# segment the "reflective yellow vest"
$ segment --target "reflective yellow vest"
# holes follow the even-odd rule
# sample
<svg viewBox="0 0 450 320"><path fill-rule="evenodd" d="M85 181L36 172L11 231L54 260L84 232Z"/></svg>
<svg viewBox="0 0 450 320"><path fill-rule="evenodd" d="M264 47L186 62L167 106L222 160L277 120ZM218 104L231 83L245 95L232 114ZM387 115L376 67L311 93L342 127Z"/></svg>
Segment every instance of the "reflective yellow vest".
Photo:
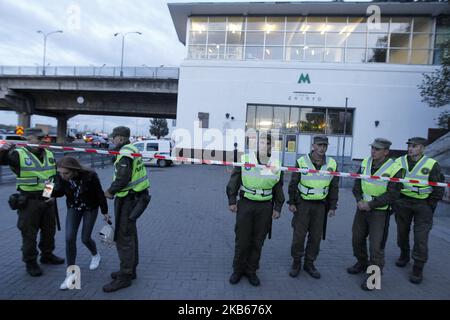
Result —
<svg viewBox="0 0 450 320"><path fill-rule="evenodd" d="M276 167L275 169L251 167L247 167L243 166L241 170L241 176L242 184L240 190L244 191L244 197L251 200L258 201L268 201L272 199L272 189L278 182L280 180L281 170L277 169L282 165L279 161L271 158L268 163L268 165ZM244 163L258 164L254 153L249 154L245 154L241 156L241 162Z"/></svg>
<svg viewBox="0 0 450 320"><path fill-rule="evenodd" d="M393 178L401 168L393 159L389 159L373 174L371 173L372 167L372 157L367 157L361 164L361 170L362 174L367 175L373 175ZM366 201L370 201L386 192L387 190L388 181L381 180L361 179L361 185L363 193L363 199ZM380 207L374 209L378 210L386 210L390 207L388 205Z"/></svg>
<svg viewBox="0 0 450 320"><path fill-rule="evenodd" d="M124 146L120 149L120 155L118 155L114 164L115 168L117 164L124 156L132 159L132 173L131 180L128 185L116 194L118 198L127 196L130 190L132 190L136 192L140 192L150 187L150 182L147 176L147 172L142 160L142 157L134 157L130 154L135 153L139 153L139 151L133 144L129 144ZM116 178L116 168L115 170L113 180L117 179Z"/></svg>
<svg viewBox="0 0 450 320"><path fill-rule="evenodd" d="M329 175L323 175L316 173L301 173L301 179L298 185L301 197L305 200L322 200L326 198L328 194L330 184L333 176ZM301 156L297 161L299 168L306 169L317 170L310 159L309 155ZM336 171L337 165L336 161L332 158L327 156L325 164L319 170L332 171Z"/></svg>
<svg viewBox="0 0 450 320"><path fill-rule="evenodd" d="M26 192L43 191L45 186L45 182L51 180L56 174L56 165L53 153L45 148L44 156L42 164L39 159L31 152L25 148L17 148L16 150L19 156L20 170L19 175L16 179L16 184L17 190L28 191Z"/></svg>
<svg viewBox="0 0 450 320"><path fill-rule="evenodd" d="M416 164L413 169L409 171L407 157L406 155L395 160L401 167L405 169L406 173L405 179L417 180L421 180L427 182L429 179L429 175L433 167L436 162L435 160L424 155ZM402 191L400 192L406 196L418 199L424 199L428 198L430 194L434 190L432 186L423 185L407 183L404 183Z"/></svg>

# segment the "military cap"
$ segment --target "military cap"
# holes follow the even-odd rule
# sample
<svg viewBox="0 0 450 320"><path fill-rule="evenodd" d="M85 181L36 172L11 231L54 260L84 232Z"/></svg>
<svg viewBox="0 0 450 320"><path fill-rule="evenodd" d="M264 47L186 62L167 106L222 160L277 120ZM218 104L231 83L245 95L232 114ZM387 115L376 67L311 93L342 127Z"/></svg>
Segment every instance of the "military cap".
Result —
<svg viewBox="0 0 450 320"><path fill-rule="evenodd" d="M389 149L392 143L392 142L384 138L376 138L372 144L371 145L372 147L377 148Z"/></svg>
<svg viewBox="0 0 450 320"><path fill-rule="evenodd" d="M413 137L409 139L408 138L407 144L411 144L422 145L426 146L428 144L428 140L424 138L420 137Z"/></svg>
<svg viewBox="0 0 450 320"><path fill-rule="evenodd" d="M130 130L128 127L122 126L118 126L113 129L111 136L113 138L116 136L121 136L129 138L130 136Z"/></svg>
<svg viewBox="0 0 450 320"><path fill-rule="evenodd" d="M313 137L313 144L327 144L327 145L329 144L328 139L328 137L323 135L317 135Z"/></svg>

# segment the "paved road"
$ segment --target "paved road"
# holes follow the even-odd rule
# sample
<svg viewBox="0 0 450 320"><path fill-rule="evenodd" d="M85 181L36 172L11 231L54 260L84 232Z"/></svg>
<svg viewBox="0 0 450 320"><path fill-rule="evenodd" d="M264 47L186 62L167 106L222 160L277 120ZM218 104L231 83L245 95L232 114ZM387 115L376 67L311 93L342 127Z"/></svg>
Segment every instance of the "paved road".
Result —
<svg viewBox="0 0 450 320"><path fill-rule="evenodd" d="M131 287L114 293L106 294L102 292L102 285L109 281L109 274L118 268L118 260L115 249L108 249L98 244L103 259L100 268L90 272L88 268L90 257L78 238L78 263L82 271L82 289L62 292L58 288L65 275L65 266L43 266L44 276L35 279L26 274L20 251L21 241L16 225L16 214L7 207L7 198L14 190L14 184L0 185L0 201L3 209L0 215L0 299L264 299L450 299L450 204L440 203L436 213L435 224L430 237L430 260L426 267L424 282L420 285L412 285L408 280L409 268L399 269L393 264L399 253L395 243L396 232L393 218L386 250L386 265L382 283L382 289L376 292L364 292L359 287L364 275L353 276L346 273L345 268L354 263L351 246L351 225L355 207L350 189L341 189L338 215L329 221L327 239L323 243L316 266L322 272L322 279L316 280L303 272L295 279L288 277L288 271L290 266L291 214L284 205L281 219L273 223L273 240L267 240L263 250L259 273L262 285L256 288L249 285L246 279L234 286L228 284L234 249L234 216L227 209L225 187L229 177L229 169L217 166L184 165L167 168L150 168L152 201L149 208L139 221L140 249L141 260L138 269L138 278ZM105 187L110 183L112 167L97 170ZM64 256L64 235L63 231L57 233L57 254ZM65 219L64 201L60 200L59 204L61 219ZM100 229L103 222L99 218L94 231L96 235ZM289 177L285 176L285 192Z"/></svg>

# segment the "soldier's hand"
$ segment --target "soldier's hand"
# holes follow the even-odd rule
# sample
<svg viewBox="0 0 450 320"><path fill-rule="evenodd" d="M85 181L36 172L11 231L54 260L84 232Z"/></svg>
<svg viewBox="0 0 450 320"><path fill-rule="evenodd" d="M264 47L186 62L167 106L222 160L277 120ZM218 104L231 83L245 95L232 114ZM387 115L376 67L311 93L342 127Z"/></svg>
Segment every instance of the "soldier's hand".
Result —
<svg viewBox="0 0 450 320"><path fill-rule="evenodd" d="M358 210L363 211L363 202L365 201L361 200L357 202L357 206Z"/></svg>
<svg viewBox="0 0 450 320"><path fill-rule="evenodd" d="M111 219L110 215L106 214L103 214L104 221L106 222L111 221Z"/></svg>
<svg viewBox="0 0 450 320"><path fill-rule="evenodd" d="M329 216L330 218L335 216L335 211L337 210L329 210L328 214L328 218Z"/></svg>
<svg viewBox="0 0 450 320"><path fill-rule="evenodd" d="M296 206L291 204L290 206L289 204L289 210L293 213L295 213L297 210Z"/></svg>
<svg viewBox="0 0 450 320"><path fill-rule="evenodd" d="M358 209L362 211L370 211L370 208L367 201L363 201L363 200L358 202Z"/></svg>
<svg viewBox="0 0 450 320"><path fill-rule="evenodd" d="M104 192L105 197L109 199L114 199L114 195L112 195L108 190Z"/></svg>
<svg viewBox="0 0 450 320"><path fill-rule="evenodd" d="M235 204L233 205L229 205L229 210L234 213L238 212L237 211L237 205Z"/></svg>
<svg viewBox="0 0 450 320"><path fill-rule="evenodd" d="M11 143L6 141L0 141L0 151L9 150L13 147L15 146Z"/></svg>
<svg viewBox="0 0 450 320"><path fill-rule="evenodd" d="M274 219L278 219L279 218L281 213L275 210L273 210L272 218Z"/></svg>

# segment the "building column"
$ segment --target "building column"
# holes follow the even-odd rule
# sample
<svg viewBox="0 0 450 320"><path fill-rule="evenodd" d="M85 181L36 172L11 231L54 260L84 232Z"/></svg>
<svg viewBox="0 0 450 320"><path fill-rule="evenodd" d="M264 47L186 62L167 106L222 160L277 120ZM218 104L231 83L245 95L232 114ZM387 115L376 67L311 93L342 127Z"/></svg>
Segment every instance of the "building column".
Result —
<svg viewBox="0 0 450 320"><path fill-rule="evenodd" d="M19 113L18 111L18 126L22 126L24 129L29 128L30 128L31 124L31 115L26 113Z"/></svg>
<svg viewBox="0 0 450 320"><path fill-rule="evenodd" d="M65 142L66 137L67 133L67 121L69 118L68 116L64 115L59 115L61 116L57 116L57 143L64 144Z"/></svg>

